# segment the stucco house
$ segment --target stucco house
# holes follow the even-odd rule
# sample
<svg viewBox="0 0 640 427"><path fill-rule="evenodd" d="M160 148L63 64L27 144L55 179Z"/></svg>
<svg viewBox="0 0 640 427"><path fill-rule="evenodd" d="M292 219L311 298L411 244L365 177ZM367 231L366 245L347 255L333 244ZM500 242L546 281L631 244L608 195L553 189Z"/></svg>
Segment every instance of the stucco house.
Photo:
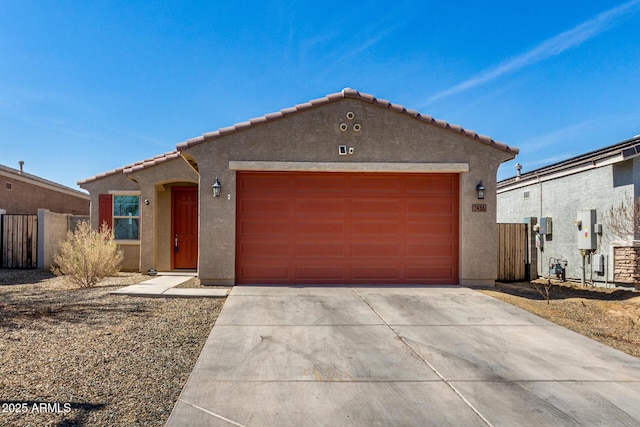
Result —
<svg viewBox="0 0 640 427"><path fill-rule="evenodd" d="M126 268L143 271L153 267L159 270L195 269L203 282L211 284L438 284L493 285L496 277L496 174L499 164L516 156L518 150L495 140L350 88L333 94L225 128L179 143L174 151L83 180L78 184L91 193L91 215L93 227L107 221L126 254Z"/></svg>
<svg viewBox="0 0 640 427"><path fill-rule="evenodd" d="M612 206L619 206L623 201L632 207L640 196L640 134L628 140L525 173L518 171L514 177L498 182L497 187L497 219L499 223L529 223L532 231L529 248L532 272L531 277L557 275L548 268L557 260L566 262L565 277L600 285L614 284L640 284L640 235L617 236L607 226L608 212Z"/></svg>
<svg viewBox="0 0 640 427"><path fill-rule="evenodd" d="M0 164L0 268L46 268L50 266L53 254L58 249L58 241L80 220L86 219L90 209L90 196L85 193L28 173L24 169L24 162L20 161L18 170Z"/></svg>
<svg viewBox="0 0 640 427"><path fill-rule="evenodd" d="M85 193L42 178L24 171L24 162L20 162L19 170L0 164L0 212L8 214L37 214L38 209L47 209L53 212L66 213L77 215L89 215L90 196Z"/></svg>

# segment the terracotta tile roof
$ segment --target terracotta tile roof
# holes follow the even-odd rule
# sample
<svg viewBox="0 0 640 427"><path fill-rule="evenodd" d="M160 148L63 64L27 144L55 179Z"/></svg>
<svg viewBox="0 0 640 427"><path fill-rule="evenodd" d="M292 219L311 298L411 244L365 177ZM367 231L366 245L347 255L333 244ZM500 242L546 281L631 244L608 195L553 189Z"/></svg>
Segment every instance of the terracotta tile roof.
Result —
<svg viewBox="0 0 640 427"><path fill-rule="evenodd" d="M128 174L134 172L180 157L180 153L175 150L170 152L166 153L128 165L111 170L77 182L80 185L87 183L113 175L121 173Z"/></svg>
<svg viewBox="0 0 640 427"><path fill-rule="evenodd" d="M288 108L227 127L216 130L177 144L176 149L181 150L224 136L264 123L280 119L284 117L340 100L347 98L357 99L410 116L416 119L468 137L506 152L517 154L519 150L485 136L459 126L421 114L414 110L407 109L401 105L392 103L386 100L376 98L372 95L359 92L353 89L345 88L344 90Z"/></svg>
<svg viewBox="0 0 640 427"><path fill-rule="evenodd" d="M180 153L175 150L174 151L157 156L137 162L131 165L124 167L123 173L127 174L141 170L145 168L149 167L180 157Z"/></svg>

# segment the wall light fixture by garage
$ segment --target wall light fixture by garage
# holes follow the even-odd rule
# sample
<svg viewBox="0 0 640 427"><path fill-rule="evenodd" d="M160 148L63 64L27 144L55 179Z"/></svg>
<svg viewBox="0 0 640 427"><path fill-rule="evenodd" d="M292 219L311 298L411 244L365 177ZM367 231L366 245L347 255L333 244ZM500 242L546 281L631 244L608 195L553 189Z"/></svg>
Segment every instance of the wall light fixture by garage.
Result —
<svg viewBox="0 0 640 427"><path fill-rule="evenodd" d="M482 183L482 181L481 181L476 185L477 197L479 199L484 199L485 197L485 188Z"/></svg>
<svg viewBox="0 0 640 427"><path fill-rule="evenodd" d="M213 197L220 197L221 190L222 186L217 176L216 179L213 185L212 186Z"/></svg>

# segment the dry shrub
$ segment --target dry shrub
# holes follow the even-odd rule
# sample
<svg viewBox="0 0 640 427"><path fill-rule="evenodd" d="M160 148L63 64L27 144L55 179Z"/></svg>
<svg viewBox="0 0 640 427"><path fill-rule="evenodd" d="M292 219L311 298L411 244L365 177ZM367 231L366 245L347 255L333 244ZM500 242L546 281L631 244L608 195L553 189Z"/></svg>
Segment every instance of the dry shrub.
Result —
<svg viewBox="0 0 640 427"><path fill-rule="evenodd" d="M53 258L54 263L51 269L54 274L68 276L72 282L82 288L91 288L103 278L117 274L120 270L123 259L123 253L118 248L111 230L105 222L99 230L92 230L88 222L84 221L79 223L74 231L69 231L65 239L60 242L58 251Z"/></svg>
<svg viewBox="0 0 640 427"><path fill-rule="evenodd" d="M604 216L604 223L609 233L614 237L624 241L632 241L640 236L640 198L634 200L633 195L627 195L619 204L611 206Z"/></svg>

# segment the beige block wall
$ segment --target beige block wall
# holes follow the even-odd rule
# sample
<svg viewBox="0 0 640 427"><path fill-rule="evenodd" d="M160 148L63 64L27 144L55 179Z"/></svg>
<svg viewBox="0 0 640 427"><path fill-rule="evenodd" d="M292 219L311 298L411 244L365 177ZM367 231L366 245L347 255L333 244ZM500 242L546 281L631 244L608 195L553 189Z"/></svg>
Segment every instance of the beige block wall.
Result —
<svg viewBox="0 0 640 427"><path fill-rule="evenodd" d="M53 261L54 254L58 252L59 242L65 238L69 229L70 221L70 214L64 214L56 213L43 209L38 209L38 268L43 269L49 269Z"/></svg>
<svg viewBox="0 0 640 427"><path fill-rule="evenodd" d="M459 283L466 285L493 285L497 274L496 268L497 244L495 240L496 206L495 190L497 167L504 161L511 159L513 155L454 132L421 122L409 116L353 99L345 99L340 101L293 115L188 148L182 152L196 161L200 172L200 245L199 274L202 280L209 283L233 284L235 280L235 219L236 171L229 168L229 161L308 162L310 170L318 162L358 165L368 163L403 164L468 164L468 172L460 172L460 206ZM222 184L222 197L213 199L210 188L218 176ZM486 199L478 202L475 187L481 179L486 189ZM353 154L340 156L337 149L341 144L353 149ZM473 203L487 204L487 212L472 212ZM348 130L344 132L340 130L341 123L347 123ZM347 112L354 112L354 120L346 119ZM353 131L355 122L362 126L359 132Z"/></svg>

